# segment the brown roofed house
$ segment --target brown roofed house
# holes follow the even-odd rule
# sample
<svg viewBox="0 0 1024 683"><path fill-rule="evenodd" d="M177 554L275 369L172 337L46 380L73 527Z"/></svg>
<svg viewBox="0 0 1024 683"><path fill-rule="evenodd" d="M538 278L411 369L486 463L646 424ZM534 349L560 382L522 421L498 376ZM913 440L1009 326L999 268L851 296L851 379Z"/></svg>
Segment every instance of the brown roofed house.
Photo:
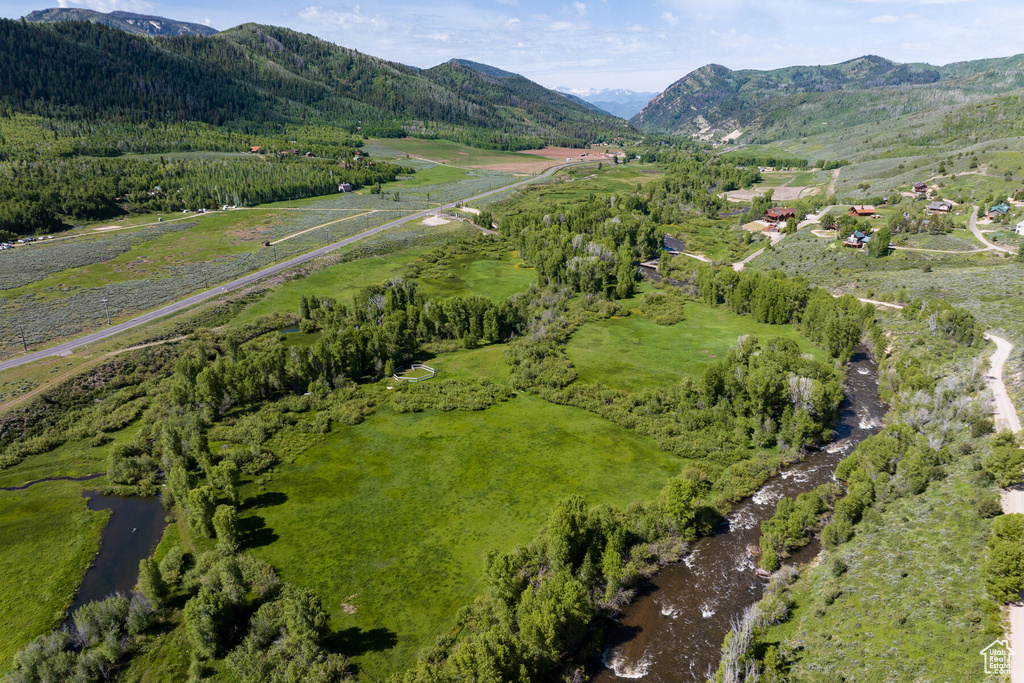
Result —
<svg viewBox="0 0 1024 683"><path fill-rule="evenodd" d="M851 206L848 213L852 216L861 217L874 217L878 215L874 206L870 205L865 205L861 206Z"/></svg>
<svg viewBox="0 0 1024 683"><path fill-rule="evenodd" d="M776 222L785 221L792 217L796 217L796 210L786 207L777 207L768 210L765 214L764 218L770 222Z"/></svg>

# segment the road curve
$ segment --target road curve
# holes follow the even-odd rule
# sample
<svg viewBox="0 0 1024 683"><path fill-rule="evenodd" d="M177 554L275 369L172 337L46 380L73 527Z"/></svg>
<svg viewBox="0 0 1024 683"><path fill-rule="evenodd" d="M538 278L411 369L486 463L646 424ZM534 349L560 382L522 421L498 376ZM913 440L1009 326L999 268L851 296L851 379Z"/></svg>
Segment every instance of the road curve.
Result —
<svg viewBox="0 0 1024 683"><path fill-rule="evenodd" d="M458 203L474 201L502 192L529 184L549 176L566 167L591 162L573 162L553 166L540 174L520 181L436 208L418 212L363 232L335 243L295 257L197 294L154 310L123 322L36 352L29 353L0 363L0 372L51 357L68 355L80 347L106 339L162 317L220 296L327 254L335 250L411 221L425 218L438 211L454 209Z"/></svg>
<svg viewBox="0 0 1024 683"><path fill-rule="evenodd" d="M996 352L990 357L991 371L985 377L986 385L992 390L995 400L994 416L997 429L1008 429L1014 433L1021 432L1021 425L1015 408L1007 393L1002 377L1005 363L1013 349L1013 345L1007 340L987 332L986 337L996 344ZM1019 602L1008 607L1009 626L1008 635L1012 652L1010 677L1011 683L1024 683L1024 603ZM1004 513L1024 513L1024 487L1018 485L1002 491L1002 507Z"/></svg>
<svg viewBox="0 0 1024 683"><path fill-rule="evenodd" d="M1017 254L1016 250L1011 248L999 246L987 240L977 226L977 220L979 208L975 206L970 217L969 224L969 228L973 235L990 250L1011 254Z"/></svg>
<svg viewBox="0 0 1024 683"><path fill-rule="evenodd" d="M798 230L816 223L819 223L825 214L829 212L834 206L823 207L817 214L809 214L804 221L800 222L797 227ZM732 264L733 271L740 271L744 270L746 265L764 252L767 247L764 247L738 262ZM769 237L773 246L785 237L785 233L770 233Z"/></svg>

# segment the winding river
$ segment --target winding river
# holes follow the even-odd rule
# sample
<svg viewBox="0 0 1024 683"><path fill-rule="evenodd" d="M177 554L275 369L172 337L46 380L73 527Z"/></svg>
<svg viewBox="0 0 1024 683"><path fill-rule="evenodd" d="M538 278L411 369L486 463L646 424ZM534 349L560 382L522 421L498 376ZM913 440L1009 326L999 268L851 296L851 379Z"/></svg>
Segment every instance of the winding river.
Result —
<svg viewBox="0 0 1024 683"><path fill-rule="evenodd" d="M834 442L770 479L751 497L737 504L714 535L696 541L683 563L663 568L628 607L607 637L604 667L594 678L600 683L608 683L623 679L641 679L655 683L703 682L718 666L722 642L730 627L730 621L739 618L746 607L761 598L765 581L757 575L755 561L746 548L759 542L760 524L774 514L776 502L783 496L794 496L832 480L837 463L861 441L881 428L885 410L877 388L877 365L859 348L848 366L846 392ZM813 558L819 549L816 541L792 555L788 562L803 562Z"/></svg>

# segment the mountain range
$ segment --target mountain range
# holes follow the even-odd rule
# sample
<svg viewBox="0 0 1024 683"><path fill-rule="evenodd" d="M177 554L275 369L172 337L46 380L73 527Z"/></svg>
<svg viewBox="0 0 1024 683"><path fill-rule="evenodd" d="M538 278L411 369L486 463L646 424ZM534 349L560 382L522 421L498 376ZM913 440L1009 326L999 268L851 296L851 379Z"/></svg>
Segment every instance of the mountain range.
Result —
<svg viewBox="0 0 1024 683"><path fill-rule="evenodd" d="M734 71L718 64L705 65L675 82L645 106L630 122L642 131L693 136L711 140L729 136L758 141L792 138L882 121L925 111L950 111L1024 89L1024 54L1012 57L961 62L939 67L921 63L901 64L876 56L867 56L828 66L797 66L767 71L746 70Z"/></svg>
<svg viewBox="0 0 1024 683"><path fill-rule="evenodd" d="M902 64L871 55L833 65L795 66L772 70L735 70L709 63L683 77L658 94L619 89L546 88L512 71L457 58L425 70L381 59L285 28L246 24L221 32L202 25L125 12L101 13L73 7L35 11L20 22L0 19L0 107L48 116L113 117L135 121L192 120L256 131L290 122L322 122L377 136L415 135L439 137L490 148L523 149L545 144L578 146L646 132L757 143L798 138L927 113L931 137L971 136L971 122L983 115L986 126L1001 135L1017 134L1024 107L1018 95L1024 94L1024 55L935 66L919 63Z"/></svg>
<svg viewBox="0 0 1024 683"><path fill-rule="evenodd" d="M23 18L29 23L48 23L72 21L87 21L139 35L153 36L210 35L217 33L216 29L200 24L179 21L157 16L144 15L121 11L106 13L80 8L63 7L34 11Z"/></svg>
<svg viewBox="0 0 1024 683"><path fill-rule="evenodd" d="M141 121L194 120L250 130L292 122L323 122L381 136L415 134L441 137L492 148L521 149L547 144L578 146L636 132L625 122L575 97L550 90L516 74L466 60L451 60L426 70L384 60L285 28L246 24L212 35L140 36L93 21L59 21L40 24L0 19L0 106L45 116L110 117Z"/></svg>
<svg viewBox="0 0 1024 683"><path fill-rule="evenodd" d="M607 112L623 118L629 119L641 111L648 102L658 94L653 92L638 92L626 89L602 89L557 87L556 91L573 95Z"/></svg>

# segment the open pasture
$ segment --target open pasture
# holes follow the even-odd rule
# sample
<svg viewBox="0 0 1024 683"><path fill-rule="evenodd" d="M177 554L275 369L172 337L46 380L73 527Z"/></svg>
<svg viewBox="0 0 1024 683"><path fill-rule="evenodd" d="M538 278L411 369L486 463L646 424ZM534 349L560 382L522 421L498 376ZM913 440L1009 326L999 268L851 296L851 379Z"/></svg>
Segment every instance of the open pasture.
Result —
<svg viewBox="0 0 1024 683"><path fill-rule="evenodd" d="M506 549L531 539L558 499L573 492L591 502L618 505L651 498L679 468L682 461L657 449L652 441L578 409L549 404L536 397L522 395L483 411L397 414L385 408L357 427L338 427L323 440L280 469L263 488L245 487L245 526L252 530L256 554L274 564L286 581L315 588L324 599L338 643L376 681L407 666L416 651L447 631L457 609L472 600L482 585L485 549ZM341 609L342 602L356 606L353 614Z"/></svg>
<svg viewBox="0 0 1024 683"><path fill-rule="evenodd" d="M695 302L688 302L684 308L686 320L671 326L657 325L634 308L629 316L587 324L574 333L566 350L578 373L578 381L602 384L611 388L637 392L650 388L671 386L686 377L698 380L706 366L725 357L740 335L752 335L762 339L781 337L795 340L803 350L821 359L825 354L791 326L761 324L721 308L711 307Z"/></svg>
<svg viewBox="0 0 1024 683"><path fill-rule="evenodd" d="M540 154L536 151L526 152L511 152L474 148L454 142L442 140L427 140L416 138L372 140L371 152L380 157L392 156L400 163L403 155L425 159L441 164L466 167L524 173L538 173L555 164L556 160Z"/></svg>

